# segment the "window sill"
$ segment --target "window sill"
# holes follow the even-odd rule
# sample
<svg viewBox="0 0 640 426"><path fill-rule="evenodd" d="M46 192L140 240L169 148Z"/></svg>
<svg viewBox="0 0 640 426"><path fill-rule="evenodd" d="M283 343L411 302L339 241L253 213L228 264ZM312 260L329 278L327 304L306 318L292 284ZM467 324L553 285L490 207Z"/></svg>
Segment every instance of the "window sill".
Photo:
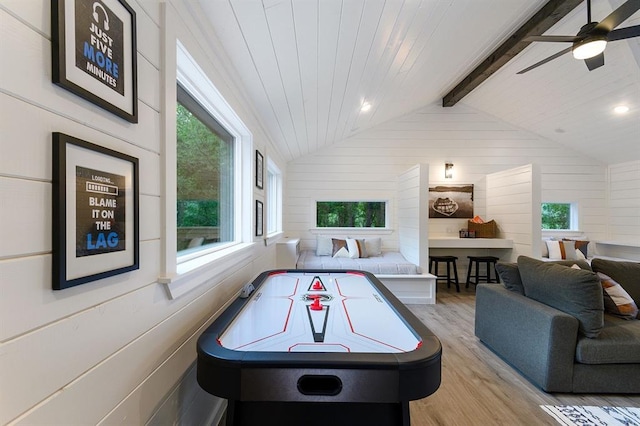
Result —
<svg viewBox="0 0 640 426"><path fill-rule="evenodd" d="M362 234L390 234L394 232L394 230L390 228L370 228L348 227L336 227L332 228L310 228L309 231L310 233L318 235L329 234L343 233Z"/></svg>
<svg viewBox="0 0 640 426"><path fill-rule="evenodd" d="M282 238L284 234L283 232L276 232L266 236L264 240L265 246L271 246Z"/></svg>
<svg viewBox="0 0 640 426"><path fill-rule="evenodd" d="M210 281L211 277L218 275L226 269L251 258L253 251L254 243L241 243L228 248L197 257L197 258L183 262L177 266L177 270L175 275L170 277L159 277L158 282L165 285L170 299L175 299L198 287L206 282Z"/></svg>

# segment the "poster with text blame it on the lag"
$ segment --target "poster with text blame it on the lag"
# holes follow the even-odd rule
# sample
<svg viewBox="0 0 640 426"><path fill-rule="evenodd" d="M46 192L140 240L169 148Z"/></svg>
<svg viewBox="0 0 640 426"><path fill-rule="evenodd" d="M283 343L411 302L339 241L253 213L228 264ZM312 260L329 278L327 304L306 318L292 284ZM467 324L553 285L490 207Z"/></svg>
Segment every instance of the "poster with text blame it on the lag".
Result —
<svg viewBox="0 0 640 426"><path fill-rule="evenodd" d="M90 75L97 80L122 95L125 89L124 60L123 22L103 2L95 0L75 0L75 14L76 18L75 33L75 66Z"/></svg>
<svg viewBox="0 0 640 426"><path fill-rule="evenodd" d="M109 173L79 166L76 167L76 258L125 250L125 176Z"/></svg>

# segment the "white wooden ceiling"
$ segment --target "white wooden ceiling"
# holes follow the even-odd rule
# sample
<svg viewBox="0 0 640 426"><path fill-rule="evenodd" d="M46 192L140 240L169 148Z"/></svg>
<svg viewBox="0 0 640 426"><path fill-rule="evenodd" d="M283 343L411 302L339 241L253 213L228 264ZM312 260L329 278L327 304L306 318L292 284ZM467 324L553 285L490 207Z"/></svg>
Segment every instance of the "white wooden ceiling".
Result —
<svg viewBox="0 0 640 426"><path fill-rule="evenodd" d="M443 96L523 23L545 4L546 0L206 0L199 0L202 13L195 14L215 32L262 124L286 160L291 160L429 104L440 103ZM570 54L523 75L515 75L517 71L567 46L553 43L531 45L461 102L519 127L572 147L610 164L640 158L640 37L632 40L610 43L605 53L606 65L590 73L583 62L573 60ZM574 35L587 20L584 3L547 33ZM599 20L620 4L621 0L593 0L593 19ZM611 114L611 108L619 102L626 102L632 110L623 117ZM640 12L619 27L640 24ZM373 105L369 111L361 112L360 107L365 101Z"/></svg>

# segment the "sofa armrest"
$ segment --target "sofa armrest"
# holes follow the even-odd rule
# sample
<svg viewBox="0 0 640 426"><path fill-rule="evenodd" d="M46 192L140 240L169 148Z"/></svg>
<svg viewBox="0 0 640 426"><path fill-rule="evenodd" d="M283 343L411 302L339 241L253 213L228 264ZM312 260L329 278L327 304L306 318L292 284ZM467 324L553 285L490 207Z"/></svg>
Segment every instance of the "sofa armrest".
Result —
<svg viewBox="0 0 640 426"><path fill-rule="evenodd" d="M578 330L578 322L575 317L509 290L498 284L479 284L476 289L475 333L478 338L537 385L547 392L571 392L574 361Z"/></svg>

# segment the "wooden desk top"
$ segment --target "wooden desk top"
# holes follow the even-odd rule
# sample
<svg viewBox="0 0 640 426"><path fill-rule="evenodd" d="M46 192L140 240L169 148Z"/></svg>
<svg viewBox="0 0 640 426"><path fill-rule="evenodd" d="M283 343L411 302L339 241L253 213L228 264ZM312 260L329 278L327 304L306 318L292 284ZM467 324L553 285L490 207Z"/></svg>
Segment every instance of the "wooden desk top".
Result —
<svg viewBox="0 0 640 426"><path fill-rule="evenodd" d="M479 248L511 249L513 246L513 240L508 239L488 238L472 238L445 237L441 238L429 238L429 248L452 248L456 249Z"/></svg>

